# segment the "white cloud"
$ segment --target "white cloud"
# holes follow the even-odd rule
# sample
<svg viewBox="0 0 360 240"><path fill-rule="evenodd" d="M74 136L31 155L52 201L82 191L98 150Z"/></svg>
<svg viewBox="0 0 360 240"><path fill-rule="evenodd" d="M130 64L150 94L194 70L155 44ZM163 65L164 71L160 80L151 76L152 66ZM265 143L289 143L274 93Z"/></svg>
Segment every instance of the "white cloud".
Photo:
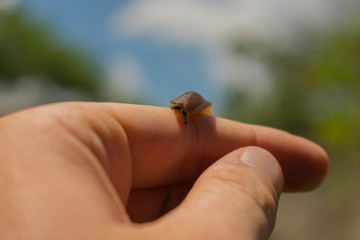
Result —
<svg viewBox="0 0 360 240"><path fill-rule="evenodd" d="M294 0L290 1L286 0L183 0L179 1L157 0L135 0L119 12L115 20L121 33L131 37L151 37L158 40L184 43L185 42L203 45L207 43L216 44L223 43L228 40L228 36L236 35L240 37L265 37L271 39L280 37L277 34L286 34L295 27L311 26L313 27L328 24L334 15L340 9L336 8L333 0ZM346 6L346 1L343 1L341 6Z"/></svg>
<svg viewBox="0 0 360 240"><path fill-rule="evenodd" d="M0 0L0 10L4 9L8 9L17 5L19 1L17 0Z"/></svg>
<svg viewBox="0 0 360 240"><path fill-rule="evenodd" d="M75 100L88 100L88 98L83 94L73 89L62 87L53 82L34 78L25 76L20 78L9 83L0 80L0 115L21 109L41 104L52 102Z"/></svg>
<svg viewBox="0 0 360 240"><path fill-rule="evenodd" d="M122 55L121 57L115 58L110 60L107 64L107 81L104 86L107 95L111 98L111 97L123 99L134 97L144 93L146 89L145 77L142 71L140 63L136 59L136 58L130 55Z"/></svg>
<svg viewBox="0 0 360 240"><path fill-rule="evenodd" d="M342 8L346 8L352 0L343 0L340 5L338 0L242 0L181 0L177 1L161 0L134 0L126 7L117 12L113 20L114 25L121 37L153 39L162 43L192 45L201 48L208 57L208 69L215 81L220 85L244 77L259 82L262 77L264 82L268 80L266 70L258 61L250 59L245 60L234 57L228 49L229 41L234 38L246 40L257 39L264 40L273 44L291 44L291 37L298 29L319 28L328 26L334 22L335 16L339 17L339 12L343 13ZM249 86L248 82L243 84Z"/></svg>

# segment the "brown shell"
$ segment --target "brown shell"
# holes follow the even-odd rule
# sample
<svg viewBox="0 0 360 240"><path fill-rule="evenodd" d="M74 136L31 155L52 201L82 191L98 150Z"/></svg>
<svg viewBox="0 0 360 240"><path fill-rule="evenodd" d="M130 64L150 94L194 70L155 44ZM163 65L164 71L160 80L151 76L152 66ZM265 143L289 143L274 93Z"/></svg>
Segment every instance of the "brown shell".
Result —
<svg viewBox="0 0 360 240"><path fill-rule="evenodd" d="M190 114L193 114L198 113L210 106L212 105L212 103L204 99L199 93L191 91L189 91L176 98L169 101L173 104L180 106L183 110L184 111Z"/></svg>

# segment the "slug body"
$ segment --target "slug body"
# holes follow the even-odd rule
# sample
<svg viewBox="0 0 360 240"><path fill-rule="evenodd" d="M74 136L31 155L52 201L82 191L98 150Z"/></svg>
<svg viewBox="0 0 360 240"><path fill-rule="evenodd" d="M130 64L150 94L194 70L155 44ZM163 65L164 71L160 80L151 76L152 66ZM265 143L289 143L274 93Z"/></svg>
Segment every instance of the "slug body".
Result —
<svg viewBox="0 0 360 240"><path fill-rule="evenodd" d="M176 98L171 100L170 103L171 103L170 108L176 112L174 113L179 113L183 114L184 124L187 124L187 116L189 115L198 114L202 114L211 115L210 110L212 103L204 99L199 93L191 91L189 91Z"/></svg>

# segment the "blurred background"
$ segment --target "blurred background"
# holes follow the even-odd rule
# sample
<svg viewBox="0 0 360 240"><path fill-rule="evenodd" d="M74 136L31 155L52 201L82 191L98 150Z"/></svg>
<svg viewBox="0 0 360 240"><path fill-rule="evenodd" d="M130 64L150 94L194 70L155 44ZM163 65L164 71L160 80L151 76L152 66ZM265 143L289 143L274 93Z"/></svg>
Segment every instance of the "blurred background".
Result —
<svg viewBox="0 0 360 240"><path fill-rule="evenodd" d="M50 102L76 100L126 102L155 105L167 107L171 99L189 90L197 91L214 103L214 115L250 123L280 128L316 141L328 151L331 161L328 177L321 187L314 192L295 194L284 194L281 199L278 217L272 240L296 239L360 239L360 16L360 0L292 0L185 0L177 1L155 0L104 0L100 1L72 0L0 0L0 116L23 108Z"/></svg>

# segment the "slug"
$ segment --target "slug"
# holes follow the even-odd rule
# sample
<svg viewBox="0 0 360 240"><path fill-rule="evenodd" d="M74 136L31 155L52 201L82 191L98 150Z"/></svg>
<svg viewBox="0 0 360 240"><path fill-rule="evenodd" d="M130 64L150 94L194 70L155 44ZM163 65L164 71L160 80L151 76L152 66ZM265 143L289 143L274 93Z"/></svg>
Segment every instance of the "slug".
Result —
<svg viewBox="0 0 360 240"><path fill-rule="evenodd" d="M176 113L181 113L183 116L185 126L187 123L187 117L188 115L201 114L211 115L210 110L212 103L204 99L199 93L191 91L189 91L176 98L171 100L170 103L170 108Z"/></svg>

